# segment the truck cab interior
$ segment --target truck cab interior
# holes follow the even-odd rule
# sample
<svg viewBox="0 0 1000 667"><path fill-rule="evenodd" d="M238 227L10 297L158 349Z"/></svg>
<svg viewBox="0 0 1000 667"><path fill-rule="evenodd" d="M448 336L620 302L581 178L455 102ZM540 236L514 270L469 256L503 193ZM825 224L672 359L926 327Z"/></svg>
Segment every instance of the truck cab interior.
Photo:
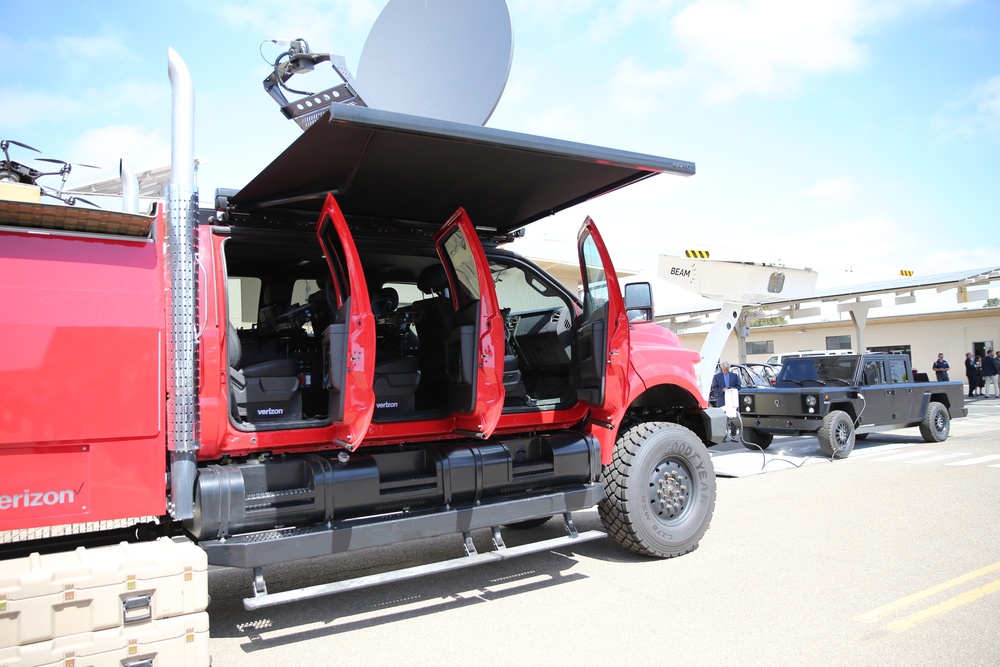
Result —
<svg viewBox="0 0 1000 667"><path fill-rule="evenodd" d="M314 235L239 231L223 242L227 281L229 396L230 421L240 430L271 430L322 426L330 423L330 362L324 351L324 333L335 317L335 298L323 252ZM428 237L401 244L383 236L358 234L357 241L376 330L373 422L430 419L468 410L471 399L461 376L475 366L475 298L456 309L447 273ZM570 292L529 262L512 253L488 247L489 269L503 318L504 333L503 378L505 412L524 412L571 407L577 400L574 361L579 303Z"/></svg>

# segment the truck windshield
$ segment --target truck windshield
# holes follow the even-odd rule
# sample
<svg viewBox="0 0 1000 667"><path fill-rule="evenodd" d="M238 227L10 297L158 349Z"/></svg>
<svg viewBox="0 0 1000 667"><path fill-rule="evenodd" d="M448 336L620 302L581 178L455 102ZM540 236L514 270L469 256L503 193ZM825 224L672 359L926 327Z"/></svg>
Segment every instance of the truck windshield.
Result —
<svg viewBox="0 0 1000 667"><path fill-rule="evenodd" d="M782 367L776 381L779 386L783 383L802 386L807 384L814 385L850 385L854 383L859 357L853 356L840 355L827 357L803 357L787 359Z"/></svg>

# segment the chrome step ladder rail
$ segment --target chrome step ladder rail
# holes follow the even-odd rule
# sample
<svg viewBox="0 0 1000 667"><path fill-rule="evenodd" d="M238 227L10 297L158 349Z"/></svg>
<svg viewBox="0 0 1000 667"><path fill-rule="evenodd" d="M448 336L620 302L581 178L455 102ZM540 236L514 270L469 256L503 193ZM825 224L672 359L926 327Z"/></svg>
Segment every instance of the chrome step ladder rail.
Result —
<svg viewBox="0 0 1000 667"><path fill-rule="evenodd" d="M537 552L547 551L606 537L607 533L597 530L578 532L570 512L563 515L567 535L508 548L502 539L499 525L492 528L492 550L480 553L473 544L471 532L463 532L463 545L466 555L452 559L334 582L274 593L268 593L262 568L254 568L254 597L244 598L244 609L251 611L268 607L401 581L482 564L500 561Z"/></svg>

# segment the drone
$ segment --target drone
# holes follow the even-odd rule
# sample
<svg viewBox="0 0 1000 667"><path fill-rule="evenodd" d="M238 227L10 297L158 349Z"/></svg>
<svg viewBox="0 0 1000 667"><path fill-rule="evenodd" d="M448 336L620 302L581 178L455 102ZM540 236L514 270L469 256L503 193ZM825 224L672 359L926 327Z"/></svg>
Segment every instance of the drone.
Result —
<svg viewBox="0 0 1000 667"><path fill-rule="evenodd" d="M97 166L84 164L75 164L60 160L49 158L36 158L36 160L62 165L57 171L44 172L12 160L9 155L9 147L13 145L36 152L42 152L26 144L14 140L2 139L0 143L0 149L3 153L3 159L0 163L0 182L17 183L32 185L37 185L41 190L42 195L57 199L71 206L75 206L78 202L87 204L96 208L101 208L96 204L81 197L63 196L66 182L74 166L90 168L98 168ZM61 176L61 183L58 189L43 185L37 182L41 177L56 175Z"/></svg>

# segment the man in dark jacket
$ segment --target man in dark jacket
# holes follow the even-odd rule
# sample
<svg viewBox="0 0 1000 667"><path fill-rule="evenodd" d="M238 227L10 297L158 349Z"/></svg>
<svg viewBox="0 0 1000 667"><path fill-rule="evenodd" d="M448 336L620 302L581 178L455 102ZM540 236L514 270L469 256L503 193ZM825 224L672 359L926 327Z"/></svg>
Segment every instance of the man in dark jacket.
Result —
<svg viewBox="0 0 1000 667"><path fill-rule="evenodd" d="M979 374L979 370L976 365L973 353L968 352L965 361L965 367L969 388L969 392L968 396L971 398L978 386Z"/></svg>
<svg viewBox="0 0 1000 667"><path fill-rule="evenodd" d="M984 394L989 399L991 387L995 396L1000 399L1000 385L998 385L998 375L1000 375L1000 363L994 356L994 352L991 348L987 353L987 356L982 358L982 371L985 382L985 387Z"/></svg>

